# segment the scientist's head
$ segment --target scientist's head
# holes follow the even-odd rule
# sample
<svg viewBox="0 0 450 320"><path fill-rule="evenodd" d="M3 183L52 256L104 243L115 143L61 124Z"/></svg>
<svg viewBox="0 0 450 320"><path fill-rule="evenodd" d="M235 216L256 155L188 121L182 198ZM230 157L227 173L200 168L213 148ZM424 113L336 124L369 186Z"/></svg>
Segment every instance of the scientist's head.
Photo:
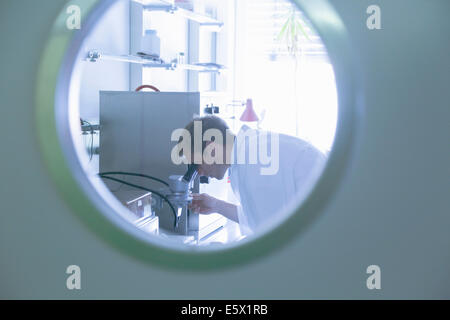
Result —
<svg viewBox="0 0 450 320"><path fill-rule="evenodd" d="M198 171L199 175L219 179L223 179L227 170L230 166L231 152L234 142L235 137L224 120L216 116L205 116L194 119L185 128L190 136L190 155L184 154L190 162L198 165Z"/></svg>

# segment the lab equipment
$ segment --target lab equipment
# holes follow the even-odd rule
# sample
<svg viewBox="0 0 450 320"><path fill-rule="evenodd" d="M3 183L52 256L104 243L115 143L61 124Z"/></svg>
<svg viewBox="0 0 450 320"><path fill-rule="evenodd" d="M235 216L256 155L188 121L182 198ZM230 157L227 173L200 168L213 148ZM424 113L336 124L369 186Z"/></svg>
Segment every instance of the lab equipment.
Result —
<svg viewBox="0 0 450 320"><path fill-rule="evenodd" d="M184 52L179 52L181 53L178 53L177 59L177 63L180 64L184 64L186 63L185 54Z"/></svg>
<svg viewBox="0 0 450 320"><path fill-rule="evenodd" d="M186 183L190 184L196 177L198 174L198 165L194 164L189 164L188 166L188 170L184 176L183 175L182 180Z"/></svg>
<svg viewBox="0 0 450 320"><path fill-rule="evenodd" d="M184 176L173 175L169 177L169 187L168 189L170 192L166 194L167 199L169 200L172 205L176 206L177 210L176 215L175 229L177 229L179 225L180 218L184 215L188 217L190 212L188 207L192 200L191 192L191 188L193 188L193 184L198 174L198 165L190 164L186 173ZM183 230L183 234L188 234L190 230ZM184 226L187 227L188 223Z"/></svg>
<svg viewBox="0 0 450 320"><path fill-rule="evenodd" d="M155 202L150 192L131 190L133 191L119 192L113 192L117 199L134 215L136 219L134 223L137 227L149 233L154 234L159 234L159 218L157 217L152 209L152 204Z"/></svg>
<svg viewBox="0 0 450 320"><path fill-rule="evenodd" d="M176 230L180 228L179 220L183 217L187 220L189 216L189 205L192 201L191 190L191 180L185 181L183 176L174 175L169 177L169 187L162 191L170 203L175 207L176 213L175 221L175 225L174 229ZM188 224L184 224L178 232L184 234L189 234ZM163 202L159 200L159 208L162 208Z"/></svg>
<svg viewBox="0 0 450 320"><path fill-rule="evenodd" d="M100 93L100 124L102 129L100 137L100 172L118 172L139 173L154 177L167 182L169 186L162 186L158 181L144 180L139 176L127 176L128 185L123 184L118 192L133 190L134 186L141 186L160 193L164 198L154 196L155 202L154 209L156 214L159 218L160 232L165 231L187 236L192 235L199 240L225 225L227 219L218 214L208 215L200 215L192 213L188 210L191 193L199 193L199 181L196 167L183 164L174 164L171 155L178 142L178 138L172 142L172 135L176 130L183 129L196 115L200 114L200 94L191 92L140 92L106 91ZM104 180L110 190L118 189L117 181ZM167 198L170 205L163 199Z"/></svg>
<svg viewBox="0 0 450 320"><path fill-rule="evenodd" d="M209 105L209 103L204 110L204 113L207 114L213 115L215 114L219 114L220 112L220 107L216 106L214 106L214 104Z"/></svg>

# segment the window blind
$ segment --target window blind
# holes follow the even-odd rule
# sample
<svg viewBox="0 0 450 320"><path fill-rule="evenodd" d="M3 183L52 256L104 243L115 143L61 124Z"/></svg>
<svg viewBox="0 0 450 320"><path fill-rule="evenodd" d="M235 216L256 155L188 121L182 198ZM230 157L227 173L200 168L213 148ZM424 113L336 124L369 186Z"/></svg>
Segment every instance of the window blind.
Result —
<svg viewBox="0 0 450 320"><path fill-rule="evenodd" d="M320 38L312 28L310 23L304 14L297 9L294 4L287 0L243 0L247 2L246 6L247 12L247 38L248 44L247 48L252 56L267 56L274 59L289 56L288 46L285 39L279 39L279 35L291 12L294 10L297 17L308 37L301 33L298 42L301 54L311 56L327 56L326 49Z"/></svg>

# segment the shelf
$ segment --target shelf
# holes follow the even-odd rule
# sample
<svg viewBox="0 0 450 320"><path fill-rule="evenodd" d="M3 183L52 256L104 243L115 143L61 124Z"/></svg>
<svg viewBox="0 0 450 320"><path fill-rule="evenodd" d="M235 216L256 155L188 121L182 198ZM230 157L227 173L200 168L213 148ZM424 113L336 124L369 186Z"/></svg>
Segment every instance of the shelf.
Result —
<svg viewBox="0 0 450 320"><path fill-rule="evenodd" d="M133 0L142 4L145 11L160 11L178 15L193 21L198 22L200 26L216 28L219 30L223 27L224 23L206 15L197 13L177 6L170 1L160 0L153 1L149 0Z"/></svg>
<svg viewBox="0 0 450 320"><path fill-rule="evenodd" d="M193 71L204 72L219 73L225 70L223 66L211 63L201 64L180 64L175 62L169 63L161 63L157 62L137 56L129 55L114 55L102 53L92 50L88 52L86 59L88 61L94 63L100 60L107 61L127 62L130 63L140 64L147 68L159 68L169 70L175 70L177 69Z"/></svg>

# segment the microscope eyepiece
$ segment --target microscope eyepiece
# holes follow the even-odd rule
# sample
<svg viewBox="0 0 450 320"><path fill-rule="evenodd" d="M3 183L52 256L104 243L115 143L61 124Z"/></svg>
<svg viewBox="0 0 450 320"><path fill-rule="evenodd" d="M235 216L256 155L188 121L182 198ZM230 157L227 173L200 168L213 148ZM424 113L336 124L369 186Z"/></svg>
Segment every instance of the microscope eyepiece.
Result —
<svg viewBox="0 0 450 320"><path fill-rule="evenodd" d="M198 165L194 164L190 164L189 166L188 164L188 169L186 173L183 177L182 180L186 182L187 183L191 183L191 181L195 179L198 173Z"/></svg>

